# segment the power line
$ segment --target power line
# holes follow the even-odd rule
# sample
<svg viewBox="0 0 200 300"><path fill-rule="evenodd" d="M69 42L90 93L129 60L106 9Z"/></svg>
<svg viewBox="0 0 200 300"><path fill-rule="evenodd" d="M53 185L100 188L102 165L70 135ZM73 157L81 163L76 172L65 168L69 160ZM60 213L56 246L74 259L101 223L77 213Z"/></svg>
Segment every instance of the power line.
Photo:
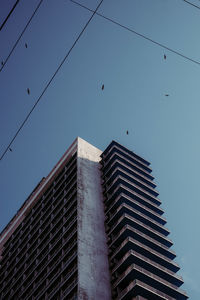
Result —
<svg viewBox="0 0 200 300"><path fill-rule="evenodd" d="M185 0L181 0L183 1L194 7L198 9L200 9L200 7L194 4L189 1Z"/></svg>
<svg viewBox="0 0 200 300"><path fill-rule="evenodd" d="M137 35L138 36L144 39L149 41L154 44L171 52L177 55L182 57L183 58L196 64L200 65L200 62L185 55L162 44L134 30L114 20L99 13L97 13L95 14L111 22L116 25L117 25L126 30ZM93 10L73 0L69 0L74 3L91 12L93 12Z"/></svg>
<svg viewBox="0 0 200 300"><path fill-rule="evenodd" d="M16 138L19 133L20 132L30 116L39 102L46 91L55 77L62 66L66 60L77 43L80 38L91 21L99 8L101 5L103 1L103 0L100 1L100 2L91 16L81 31L73 44L63 59L59 65L51 78L46 85L41 94L34 105L33 106L28 114L22 123L12 139L3 153L0 158L0 160L1 160L9 149L13 142Z"/></svg>
<svg viewBox="0 0 200 300"><path fill-rule="evenodd" d="M0 32L4 26L12 13L19 2L19 0L17 0L13 7L12 8L4 21L0 27Z"/></svg>
<svg viewBox="0 0 200 300"><path fill-rule="evenodd" d="M6 64L13 52L20 40L23 35L30 24L34 16L39 8L43 1L44 0L40 0L40 1L33 13L29 19L26 25L19 36L17 40L13 46L10 52L5 60L4 62L3 60L3 63L0 69L1 72L2 70Z"/></svg>

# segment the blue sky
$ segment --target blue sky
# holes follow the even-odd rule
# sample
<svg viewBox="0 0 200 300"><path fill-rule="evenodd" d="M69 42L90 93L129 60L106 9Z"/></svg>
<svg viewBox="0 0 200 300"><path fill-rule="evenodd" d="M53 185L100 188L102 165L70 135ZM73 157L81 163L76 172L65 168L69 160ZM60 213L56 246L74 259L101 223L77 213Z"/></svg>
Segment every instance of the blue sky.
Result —
<svg viewBox="0 0 200 300"><path fill-rule="evenodd" d="M199 213L200 209L199 173L200 165L200 142L199 138L200 120L199 116L200 106L200 66L143 39L99 17L95 16L44 95L26 124L12 145L12 152L8 151L0 163L0 188L1 192L0 207L0 230L2 230L42 177L47 175L74 139L79 136L102 150L114 139L150 161L167 222L167 226L171 232L170 237L174 243L173 248L177 254L177 261L181 267L180 273L185 281L184 288L192 300L198 300L200 293L200 265L199 261L200 245ZM67 0L44 0L38 11L0 75L0 154L2 154L22 122L42 92L44 88L89 18L92 14ZM200 62L200 44L199 39L200 11L181 0L104 0L99 12L159 42ZM0 59L4 61L39 1L25 1L21 0L0 33ZM15 1L0 1L0 24L2 23ZM98 0L79 0L79 2L93 9L97 6ZM195 4L200 6L200 0L190 0ZM106 85L104 91L100 90L102 84ZM30 96L26 93L30 88ZM129 136L125 135L128 128ZM167 59L162 58L166 53Z"/></svg>

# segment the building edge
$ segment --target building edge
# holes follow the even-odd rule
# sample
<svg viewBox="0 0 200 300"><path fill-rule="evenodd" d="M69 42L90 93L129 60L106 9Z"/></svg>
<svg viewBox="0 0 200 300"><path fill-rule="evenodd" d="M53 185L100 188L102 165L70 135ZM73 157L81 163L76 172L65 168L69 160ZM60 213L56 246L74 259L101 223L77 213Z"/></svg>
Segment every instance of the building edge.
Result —
<svg viewBox="0 0 200 300"><path fill-rule="evenodd" d="M28 197L13 217L0 233L0 260L3 249L3 247L6 242L12 234L17 228L21 223L26 216L30 210L35 204L41 195L52 181L62 168L65 163L69 160L77 149L77 144L79 137L77 137L71 145L66 151L57 163L50 172L48 176L47 177L43 177Z"/></svg>
<svg viewBox="0 0 200 300"><path fill-rule="evenodd" d="M101 158L100 156L102 151L88 143L82 139L78 137L77 164L77 170L78 174L77 179L78 220L78 299L82 300L86 299L90 300L97 299L111 300L110 274L109 269L107 240L104 223L105 219L103 197L101 183L100 165L99 162Z"/></svg>

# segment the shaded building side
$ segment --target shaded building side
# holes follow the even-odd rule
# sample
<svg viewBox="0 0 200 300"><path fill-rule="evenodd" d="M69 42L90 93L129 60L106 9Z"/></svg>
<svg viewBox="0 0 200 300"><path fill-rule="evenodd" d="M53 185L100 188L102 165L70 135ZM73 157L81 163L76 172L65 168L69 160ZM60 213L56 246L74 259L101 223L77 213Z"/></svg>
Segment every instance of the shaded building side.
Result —
<svg viewBox="0 0 200 300"><path fill-rule="evenodd" d="M173 260L176 255L170 248L173 242L168 238L169 230L165 227L166 221L163 216L163 211L160 206L161 202L158 198L158 194L151 172L150 163L114 141L103 152L101 161L106 221L106 231L108 238L109 256L112 290L112 297L117 300L144 299L152 300L175 299L188 299L186 293L179 288L183 283L182 278L175 273L179 270L179 266Z"/></svg>

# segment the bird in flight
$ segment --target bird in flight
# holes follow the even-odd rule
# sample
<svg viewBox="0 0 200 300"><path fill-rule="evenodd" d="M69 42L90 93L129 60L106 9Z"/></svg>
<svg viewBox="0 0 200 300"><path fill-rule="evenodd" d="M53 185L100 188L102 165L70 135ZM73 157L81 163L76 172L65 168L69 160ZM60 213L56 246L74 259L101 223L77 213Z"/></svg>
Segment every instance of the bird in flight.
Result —
<svg viewBox="0 0 200 300"><path fill-rule="evenodd" d="M128 129L126 132L127 136L129 133Z"/></svg>
<svg viewBox="0 0 200 300"><path fill-rule="evenodd" d="M2 67L4 64L4 62L2 60L1 63Z"/></svg>
<svg viewBox="0 0 200 300"><path fill-rule="evenodd" d="M170 96L168 95L170 94L165 94L166 97Z"/></svg>
<svg viewBox="0 0 200 300"><path fill-rule="evenodd" d="M28 46L26 42L25 44L25 48L29 47Z"/></svg>
<svg viewBox="0 0 200 300"><path fill-rule="evenodd" d="M164 58L166 61L166 55L164 53Z"/></svg>
<svg viewBox="0 0 200 300"><path fill-rule="evenodd" d="M10 152L12 152L12 149L9 147Z"/></svg>
<svg viewBox="0 0 200 300"><path fill-rule="evenodd" d="M101 88L103 91L104 89L104 83Z"/></svg>
<svg viewBox="0 0 200 300"><path fill-rule="evenodd" d="M27 90L28 95L30 95L30 89L28 87Z"/></svg>

